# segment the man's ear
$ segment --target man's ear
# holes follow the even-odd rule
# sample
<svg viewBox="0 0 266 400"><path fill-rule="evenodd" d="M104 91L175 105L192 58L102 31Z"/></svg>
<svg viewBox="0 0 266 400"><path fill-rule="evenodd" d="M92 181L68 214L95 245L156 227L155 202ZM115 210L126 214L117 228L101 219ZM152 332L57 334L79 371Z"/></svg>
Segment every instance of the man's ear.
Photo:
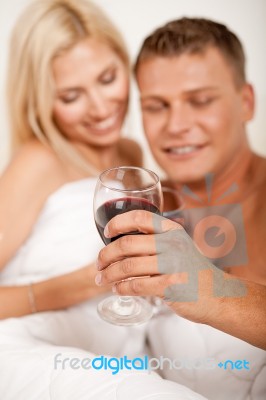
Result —
<svg viewBox="0 0 266 400"><path fill-rule="evenodd" d="M255 110L255 96L253 87L251 84L245 83L242 89L242 95L243 115L243 122L245 122L249 121L253 118Z"/></svg>

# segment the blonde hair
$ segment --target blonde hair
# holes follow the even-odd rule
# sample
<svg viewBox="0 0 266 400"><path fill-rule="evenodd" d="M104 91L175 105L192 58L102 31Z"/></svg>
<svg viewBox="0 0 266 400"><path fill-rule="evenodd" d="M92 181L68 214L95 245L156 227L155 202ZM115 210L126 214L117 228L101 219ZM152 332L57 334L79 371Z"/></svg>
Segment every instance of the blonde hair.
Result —
<svg viewBox="0 0 266 400"><path fill-rule="evenodd" d="M52 114L54 83L52 71L52 62L55 57L64 51L68 50L80 41L88 37L94 37L108 44L119 56L127 68L129 68L129 60L127 51L121 35L102 11L94 4L87 0L37 0L30 4L18 20L11 36L7 89L12 145L13 150L35 136L43 143L53 148L59 156L63 157L80 168L94 174L98 173L94 167L88 164L61 133L54 123Z"/></svg>

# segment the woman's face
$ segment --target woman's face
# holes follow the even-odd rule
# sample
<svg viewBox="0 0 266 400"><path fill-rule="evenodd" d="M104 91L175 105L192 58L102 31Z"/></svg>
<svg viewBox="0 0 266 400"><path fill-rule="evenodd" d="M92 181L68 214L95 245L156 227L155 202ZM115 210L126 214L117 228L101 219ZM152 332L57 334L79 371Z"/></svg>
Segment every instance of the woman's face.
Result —
<svg viewBox="0 0 266 400"><path fill-rule="evenodd" d="M89 38L80 42L68 51L55 58L52 65L55 83L55 96L53 108L53 117L59 129L69 140L93 146L108 146L113 144L118 140L127 109L129 90L129 77L128 70L119 56L106 44L98 40Z"/></svg>

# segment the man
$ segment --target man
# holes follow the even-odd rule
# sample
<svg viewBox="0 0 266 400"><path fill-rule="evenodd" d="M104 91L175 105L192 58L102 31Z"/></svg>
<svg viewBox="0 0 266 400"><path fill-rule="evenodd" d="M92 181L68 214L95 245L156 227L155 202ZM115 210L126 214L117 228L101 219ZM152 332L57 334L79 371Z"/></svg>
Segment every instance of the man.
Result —
<svg viewBox="0 0 266 400"><path fill-rule="evenodd" d="M249 147L245 125L254 115L254 96L252 87L246 82L244 53L238 38L224 26L208 20L184 18L178 21L173 21L158 29L145 40L136 63L135 70L141 96L144 129L155 159L166 172L173 187L183 190L187 210L184 216L185 226L193 238L196 246L180 225L147 212L138 210L114 218L106 227L105 234L111 237L138 230L146 235L133 236L127 235L113 242L100 252L98 262L99 274L96 281L100 284L112 283L118 295L151 295L163 297L175 313L193 321L209 325L261 348L266 349L266 276L264 239L266 235L266 160L254 154ZM232 280L232 275L239 277Z"/></svg>

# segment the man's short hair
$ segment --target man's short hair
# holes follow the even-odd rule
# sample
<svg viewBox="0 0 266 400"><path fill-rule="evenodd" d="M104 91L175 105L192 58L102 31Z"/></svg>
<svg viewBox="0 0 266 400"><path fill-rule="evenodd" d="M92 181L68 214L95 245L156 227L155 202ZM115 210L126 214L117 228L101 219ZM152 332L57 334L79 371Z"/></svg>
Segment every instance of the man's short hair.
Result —
<svg viewBox="0 0 266 400"><path fill-rule="evenodd" d="M141 63L146 60L157 56L162 57L167 57L178 56L185 53L192 54L197 54L202 53L210 47L215 47L220 51L229 65L233 68L234 80L237 86L241 86L246 82L245 69L245 56L242 44L236 35L232 32L224 25L207 19L199 18L184 18L172 21L157 29L145 39L138 55L134 69L136 75Z"/></svg>

